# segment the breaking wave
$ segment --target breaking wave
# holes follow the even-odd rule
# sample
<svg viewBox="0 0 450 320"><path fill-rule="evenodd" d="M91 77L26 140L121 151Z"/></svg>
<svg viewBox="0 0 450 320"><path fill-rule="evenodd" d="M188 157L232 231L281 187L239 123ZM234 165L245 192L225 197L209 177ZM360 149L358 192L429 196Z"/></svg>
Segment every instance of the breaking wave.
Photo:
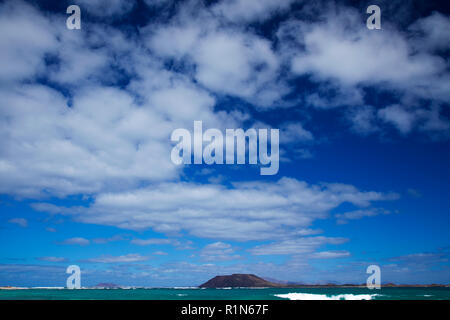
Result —
<svg viewBox="0 0 450 320"><path fill-rule="evenodd" d="M330 296L323 294L298 293L288 293L286 294L275 294L275 296L291 300L372 300L374 296L379 296L379 294L346 294L330 295Z"/></svg>

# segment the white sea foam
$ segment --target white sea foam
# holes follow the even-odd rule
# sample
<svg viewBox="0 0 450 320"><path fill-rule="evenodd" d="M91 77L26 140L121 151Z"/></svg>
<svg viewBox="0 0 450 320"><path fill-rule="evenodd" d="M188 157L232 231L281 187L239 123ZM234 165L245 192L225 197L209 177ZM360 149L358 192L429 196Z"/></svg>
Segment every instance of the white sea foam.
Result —
<svg viewBox="0 0 450 320"><path fill-rule="evenodd" d="M291 300L370 300L374 297L379 295L377 294L343 294L333 295L329 296L324 294L299 293L288 293L286 294L275 294L275 296Z"/></svg>

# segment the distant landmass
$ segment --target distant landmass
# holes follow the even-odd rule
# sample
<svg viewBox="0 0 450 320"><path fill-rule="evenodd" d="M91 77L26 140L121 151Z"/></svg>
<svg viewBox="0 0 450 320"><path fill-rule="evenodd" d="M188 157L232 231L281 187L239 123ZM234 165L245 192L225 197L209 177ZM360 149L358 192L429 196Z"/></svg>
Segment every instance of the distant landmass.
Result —
<svg viewBox="0 0 450 320"><path fill-rule="evenodd" d="M367 284L335 284L331 283L327 284L303 284L285 281L280 281L272 278L264 279L253 274L234 274L230 275L223 275L217 276L198 286L201 288L216 288L239 287L243 287L260 288L264 287L283 288L290 288L313 287L323 288L330 287L365 287ZM381 287L447 287L450 285L439 284L417 285L399 285L391 283L386 284L382 284Z"/></svg>
<svg viewBox="0 0 450 320"><path fill-rule="evenodd" d="M205 288L213 288L236 287L283 287L284 285L282 284L271 282L252 274L233 274L231 275L227 275L217 276L202 284L198 287Z"/></svg>

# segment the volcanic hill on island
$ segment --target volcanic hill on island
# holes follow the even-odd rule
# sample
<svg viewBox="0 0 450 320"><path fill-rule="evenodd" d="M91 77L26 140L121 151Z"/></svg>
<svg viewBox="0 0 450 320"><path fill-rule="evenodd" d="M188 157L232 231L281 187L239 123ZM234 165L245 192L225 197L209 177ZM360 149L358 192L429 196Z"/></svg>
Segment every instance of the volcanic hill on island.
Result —
<svg viewBox="0 0 450 320"><path fill-rule="evenodd" d="M271 282L252 274L234 274L228 275L217 276L202 284L198 287L205 288L213 288L236 287L283 287L283 285Z"/></svg>
<svg viewBox="0 0 450 320"><path fill-rule="evenodd" d="M319 284L307 284L269 279L264 279L252 274L233 274L231 275L223 275L217 276L198 286L201 288L234 288L238 287L259 288L269 287L270 288L326 288L349 287L353 287L366 288L366 283L358 284L337 284L333 283ZM382 287L450 287L450 284L398 284L389 283L385 284L382 284Z"/></svg>

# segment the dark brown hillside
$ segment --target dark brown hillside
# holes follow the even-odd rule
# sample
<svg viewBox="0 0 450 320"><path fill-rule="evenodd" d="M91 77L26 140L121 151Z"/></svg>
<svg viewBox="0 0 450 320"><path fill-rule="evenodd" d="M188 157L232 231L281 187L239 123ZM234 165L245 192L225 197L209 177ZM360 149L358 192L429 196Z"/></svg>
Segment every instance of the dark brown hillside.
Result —
<svg viewBox="0 0 450 320"><path fill-rule="evenodd" d="M251 274L233 274L231 275L217 276L199 286L205 288L213 288L236 287L280 287L284 285L277 284L267 281L255 275Z"/></svg>

